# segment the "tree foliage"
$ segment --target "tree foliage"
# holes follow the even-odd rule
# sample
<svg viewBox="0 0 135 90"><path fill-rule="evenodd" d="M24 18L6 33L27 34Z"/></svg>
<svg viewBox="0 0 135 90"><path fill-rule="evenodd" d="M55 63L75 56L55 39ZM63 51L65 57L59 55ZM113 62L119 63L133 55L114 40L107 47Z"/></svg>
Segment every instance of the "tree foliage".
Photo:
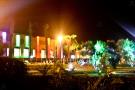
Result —
<svg viewBox="0 0 135 90"><path fill-rule="evenodd" d="M71 35L65 35L64 38L64 50L68 57L69 59L70 52L74 52L79 46L79 45L76 39L77 35L73 34Z"/></svg>
<svg viewBox="0 0 135 90"><path fill-rule="evenodd" d="M83 56L90 55L92 52L94 48L94 46L93 41L90 41L90 40L86 42L82 42L80 46L81 50L80 48L80 54Z"/></svg>
<svg viewBox="0 0 135 90"><path fill-rule="evenodd" d="M117 49L121 56L125 59L127 63L132 64L133 61L135 61L135 55L134 57L135 47L135 42L131 41L133 40L125 39L120 39L119 41L118 39L117 45Z"/></svg>
<svg viewBox="0 0 135 90"><path fill-rule="evenodd" d="M98 68L101 64L101 59L103 54L104 54L106 47L106 43L102 41L97 41L95 45L94 46L95 51L91 58L92 62L92 64L97 70L97 66Z"/></svg>

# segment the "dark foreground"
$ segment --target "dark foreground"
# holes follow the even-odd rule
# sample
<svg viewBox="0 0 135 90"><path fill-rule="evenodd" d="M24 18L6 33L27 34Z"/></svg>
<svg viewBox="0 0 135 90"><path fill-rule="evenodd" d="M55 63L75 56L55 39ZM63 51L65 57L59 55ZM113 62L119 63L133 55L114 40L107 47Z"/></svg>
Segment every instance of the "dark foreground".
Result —
<svg viewBox="0 0 135 90"><path fill-rule="evenodd" d="M0 90L135 90L135 77L117 76L105 76L91 77L88 75L74 75L74 73L57 73L53 73L50 75L46 74L46 70L48 70L47 65L44 69L44 74L41 76L36 76L30 75L27 73L27 69L23 62L21 62L15 59L10 58L6 58L0 57ZM59 66L58 64L57 66ZM63 70L61 71L63 72ZM54 69L55 71L55 68Z"/></svg>
<svg viewBox="0 0 135 90"><path fill-rule="evenodd" d="M26 76L22 78L4 78L0 80L0 90L32 90L135 90L135 78L127 77L97 77L79 76L64 76L60 77L56 75L54 76L50 75L52 76Z"/></svg>

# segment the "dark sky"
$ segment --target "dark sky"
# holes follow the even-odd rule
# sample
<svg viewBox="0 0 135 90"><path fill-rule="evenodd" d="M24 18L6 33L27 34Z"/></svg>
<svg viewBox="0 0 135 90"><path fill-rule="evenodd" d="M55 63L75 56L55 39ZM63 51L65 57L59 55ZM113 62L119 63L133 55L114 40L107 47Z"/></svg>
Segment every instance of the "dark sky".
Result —
<svg viewBox="0 0 135 90"><path fill-rule="evenodd" d="M93 40L97 39L101 39L105 40L114 37L114 35L121 33L120 30L121 28L116 25L114 21L116 20L125 21L129 21L134 23L134 16L135 16L134 12L135 8L135 4L134 0L39 0L27 5L14 13L15 21L16 32L17 31L25 32L28 27L28 23L31 22L32 26L33 33L39 35L43 35L43 30L47 23L49 27L48 31L52 37L61 32L65 33L66 34L77 34L79 40L88 40L92 39Z"/></svg>

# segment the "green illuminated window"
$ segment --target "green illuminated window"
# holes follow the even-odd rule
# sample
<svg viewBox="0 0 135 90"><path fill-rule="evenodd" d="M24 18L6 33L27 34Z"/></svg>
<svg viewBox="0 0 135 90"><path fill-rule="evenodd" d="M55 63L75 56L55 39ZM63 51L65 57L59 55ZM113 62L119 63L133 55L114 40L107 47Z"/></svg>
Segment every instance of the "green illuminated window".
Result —
<svg viewBox="0 0 135 90"><path fill-rule="evenodd" d="M23 54L24 58L28 58L29 56L29 49L24 49Z"/></svg>
<svg viewBox="0 0 135 90"><path fill-rule="evenodd" d="M30 40L29 36L25 36L25 47L29 48L29 44Z"/></svg>
<svg viewBox="0 0 135 90"><path fill-rule="evenodd" d="M18 48L14 48L14 56L15 58L19 58L21 53L21 50Z"/></svg>
<svg viewBox="0 0 135 90"><path fill-rule="evenodd" d="M16 47L20 47L20 35L16 35Z"/></svg>

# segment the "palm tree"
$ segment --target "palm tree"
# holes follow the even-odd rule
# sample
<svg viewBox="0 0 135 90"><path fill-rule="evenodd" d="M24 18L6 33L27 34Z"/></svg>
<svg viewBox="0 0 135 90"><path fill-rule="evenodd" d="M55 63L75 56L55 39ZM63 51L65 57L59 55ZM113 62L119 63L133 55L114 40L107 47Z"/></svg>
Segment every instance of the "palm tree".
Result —
<svg viewBox="0 0 135 90"><path fill-rule="evenodd" d="M91 40L84 42L83 42L80 44L78 50L79 48L81 56L89 56L89 58L92 53L94 49L94 45L93 41L89 41Z"/></svg>
<svg viewBox="0 0 135 90"><path fill-rule="evenodd" d="M67 58L71 57L70 56L70 52L72 51L76 52L75 51L79 46L79 45L76 39L77 35L73 34L71 35L65 35L64 38L65 43L64 44L64 49L66 53L67 51Z"/></svg>
<svg viewBox="0 0 135 90"><path fill-rule="evenodd" d="M91 58L93 66L95 67L98 67L99 68L100 64L101 66L101 61L100 63L103 53L104 55L106 47L106 42L101 41L97 41L95 45L94 46L95 51ZM96 68L96 69L97 69L97 68Z"/></svg>
<svg viewBox="0 0 135 90"><path fill-rule="evenodd" d="M135 42L131 41L133 40L125 39L120 39L119 41L118 39L117 46L117 50L121 56L122 57L126 60L127 63L132 64L132 61L133 63L135 59L134 55L135 49Z"/></svg>

